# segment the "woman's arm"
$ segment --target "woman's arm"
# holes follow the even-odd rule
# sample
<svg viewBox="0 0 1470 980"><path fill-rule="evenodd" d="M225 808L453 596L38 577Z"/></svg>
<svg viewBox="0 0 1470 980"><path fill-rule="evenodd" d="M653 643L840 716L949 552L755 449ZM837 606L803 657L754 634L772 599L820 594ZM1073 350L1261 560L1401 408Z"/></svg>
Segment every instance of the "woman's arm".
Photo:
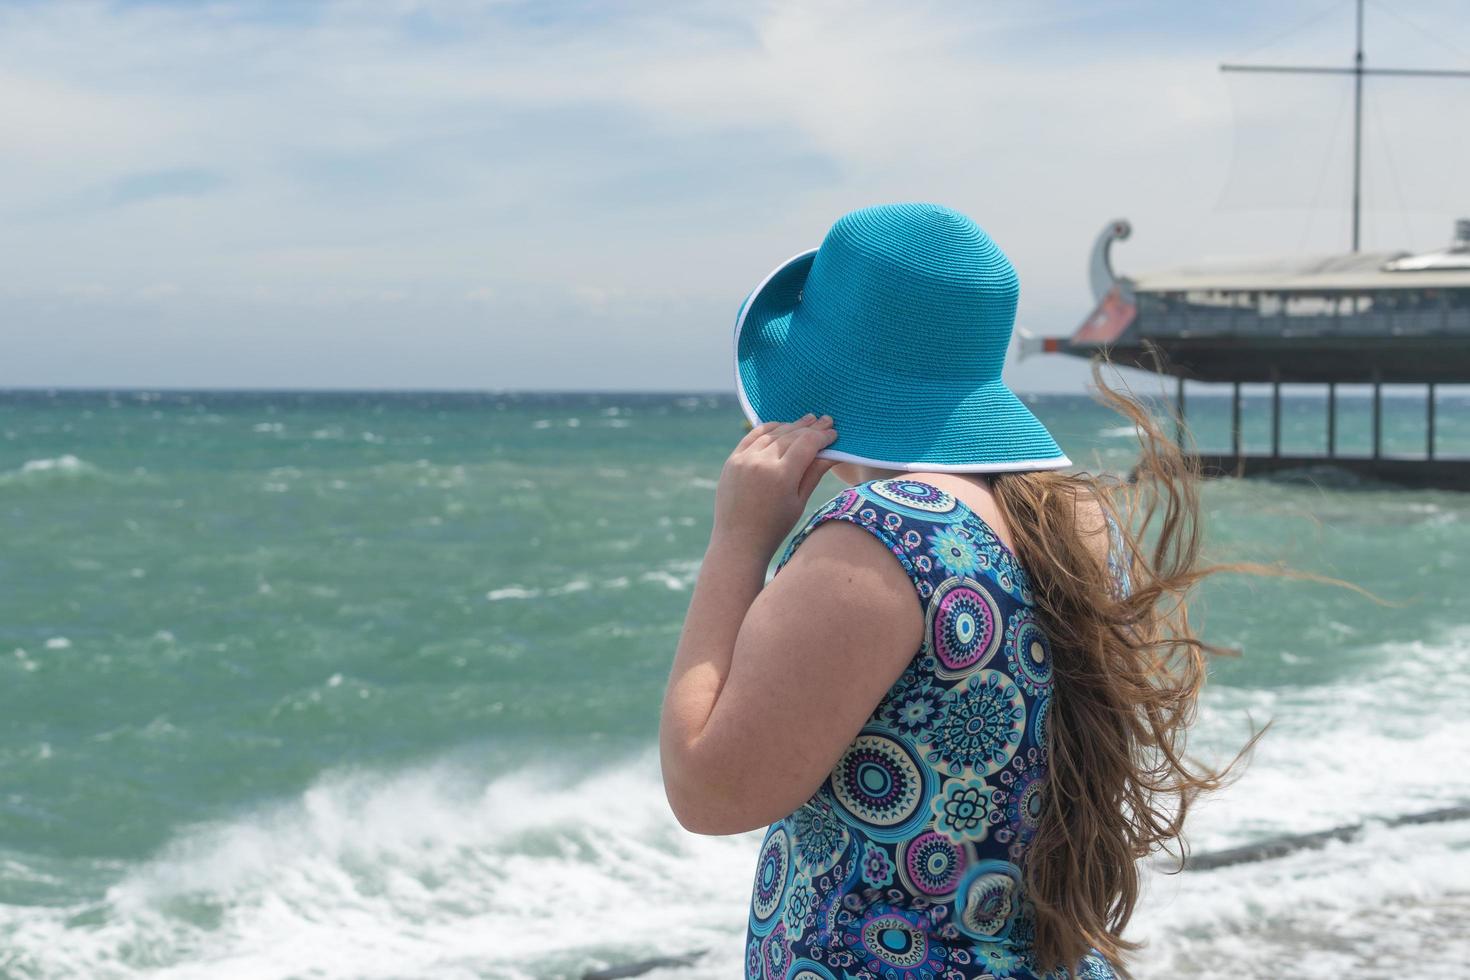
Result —
<svg viewBox="0 0 1470 980"><path fill-rule="evenodd" d="M694 831L690 817L704 793L701 783L709 776L708 766L699 760L703 732L728 676L738 633L749 608L761 590L771 555L762 549L718 533L718 528L712 535L699 572L680 638L664 699L660 725L660 751L666 794L679 822Z"/></svg>
<svg viewBox="0 0 1470 980"><path fill-rule="evenodd" d="M722 473L715 526L680 639L661 715L660 748L666 794L676 816L689 831L725 835L757 828L790 812L814 792L922 642L923 617L910 580L882 543L861 528L813 533L764 590L764 575L772 555L799 515L829 461L814 461L816 451L830 441L820 428L808 427L806 433L774 427L762 438L759 428L746 437Z"/></svg>
<svg viewBox="0 0 1470 980"><path fill-rule="evenodd" d="M809 415L790 423L767 422L748 431L724 464L716 494L714 527L693 593L666 690L660 720L660 749L666 792L676 815L685 823L686 801L700 797L698 767L694 764L695 749L728 676L737 636L746 614L762 588L772 555L805 507L813 489L834 462L814 460L817 452L836 438L831 418Z"/></svg>
<svg viewBox="0 0 1470 980"><path fill-rule="evenodd" d="M922 644L924 617L911 580L880 540L848 521L829 521L815 529L767 587L749 605L720 678L710 666L707 682L678 693L672 684L665 713L702 715L703 725L689 738L678 737L677 732L694 732L675 722L666 726L662 741L665 788L672 808L685 829L704 834L731 834L759 828L793 811L814 794ZM715 573L709 583L721 582L727 573Z"/></svg>

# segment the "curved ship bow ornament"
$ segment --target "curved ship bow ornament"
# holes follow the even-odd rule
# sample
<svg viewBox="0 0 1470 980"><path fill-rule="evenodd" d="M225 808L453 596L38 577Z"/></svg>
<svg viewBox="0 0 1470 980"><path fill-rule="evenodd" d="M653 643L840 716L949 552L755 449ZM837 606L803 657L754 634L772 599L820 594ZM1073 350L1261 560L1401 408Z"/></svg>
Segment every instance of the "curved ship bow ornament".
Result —
<svg viewBox="0 0 1470 980"><path fill-rule="evenodd" d="M1066 344L1073 348L1092 348L1105 347L1116 342L1133 322L1138 313L1131 283L1126 277L1118 277L1114 272L1111 260L1111 247L1115 241L1128 239L1132 232L1131 223L1121 218L1108 223L1098 237L1093 248L1090 265L1089 276L1096 307Z"/></svg>
<svg viewBox="0 0 1470 980"><path fill-rule="evenodd" d="M1126 240L1131 236L1132 230L1130 222L1120 218L1111 222L1105 227L1096 240L1092 251L1089 274L1090 282L1095 302L1101 302L1109 291L1119 284L1113 269L1110 255L1112 243L1118 240Z"/></svg>

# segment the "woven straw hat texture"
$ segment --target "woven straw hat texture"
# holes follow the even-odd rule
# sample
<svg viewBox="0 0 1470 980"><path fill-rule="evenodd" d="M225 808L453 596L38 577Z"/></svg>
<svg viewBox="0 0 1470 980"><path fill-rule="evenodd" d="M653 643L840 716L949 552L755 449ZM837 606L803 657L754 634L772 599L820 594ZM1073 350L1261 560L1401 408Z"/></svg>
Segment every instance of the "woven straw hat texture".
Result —
<svg viewBox="0 0 1470 980"><path fill-rule="evenodd" d="M734 341L736 384L743 411L754 426L768 419L791 420L809 411L833 416L838 438L818 456L901 470L993 471L1061 468L1071 464L1046 428L1003 382L1001 375L1014 324L1019 288L1017 273L1003 252L971 218L936 204L892 204L852 211L835 222L818 249L803 252L779 266L749 295L737 318Z"/></svg>

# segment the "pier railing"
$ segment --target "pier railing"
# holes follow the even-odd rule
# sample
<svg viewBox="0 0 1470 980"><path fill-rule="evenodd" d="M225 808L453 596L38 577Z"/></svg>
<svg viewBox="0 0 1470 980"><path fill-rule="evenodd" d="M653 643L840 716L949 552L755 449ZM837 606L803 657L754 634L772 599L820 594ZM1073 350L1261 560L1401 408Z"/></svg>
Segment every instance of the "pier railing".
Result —
<svg viewBox="0 0 1470 980"><path fill-rule="evenodd" d="M1144 336L1163 337L1219 336L1259 339L1303 337L1337 337L1470 335L1470 298L1463 292L1441 290L1428 303L1415 297L1393 296L1392 291L1340 294L1239 294L1250 299L1249 303L1231 303L1229 294L1212 303L1191 294L1139 294L1139 329Z"/></svg>

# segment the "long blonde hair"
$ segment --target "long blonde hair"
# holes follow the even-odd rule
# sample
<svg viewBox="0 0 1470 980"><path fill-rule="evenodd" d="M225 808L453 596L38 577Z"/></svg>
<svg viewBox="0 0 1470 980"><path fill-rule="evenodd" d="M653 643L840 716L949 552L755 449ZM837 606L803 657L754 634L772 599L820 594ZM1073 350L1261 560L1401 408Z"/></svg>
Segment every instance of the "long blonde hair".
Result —
<svg viewBox="0 0 1470 980"><path fill-rule="evenodd" d="M1056 471L997 474L991 481L994 497L1035 589L1037 612L1053 646L1054 693L1048 729L1049 783L1042 816L1025 861L1025 889L1035 911L1035 956L1040 969L1072 968L1094 948L1127 977L1123 957L1140 945L1122 937L1140 895L1139 859L1176 841L1183 861L1182 828L1189 807L1200 793L1217 789L1265 729L1259 730L1230 762L1218 770L1185 758L1185 740L1206 675L1207 654L1234 653L1203 641L1192 630L1185 598L1201 579L1223 570L1283 573L1279 568L1244 563L1202 564L1198 460L1167 436L1145 404L1105 383L1097 360L1092 371L1101 401L1137 426L1141 453L1132 478ZM1108 540L1103 515L1115 522L1130 590L1115 587L1115 570L1100 560L1097 542Z"/></svg>

